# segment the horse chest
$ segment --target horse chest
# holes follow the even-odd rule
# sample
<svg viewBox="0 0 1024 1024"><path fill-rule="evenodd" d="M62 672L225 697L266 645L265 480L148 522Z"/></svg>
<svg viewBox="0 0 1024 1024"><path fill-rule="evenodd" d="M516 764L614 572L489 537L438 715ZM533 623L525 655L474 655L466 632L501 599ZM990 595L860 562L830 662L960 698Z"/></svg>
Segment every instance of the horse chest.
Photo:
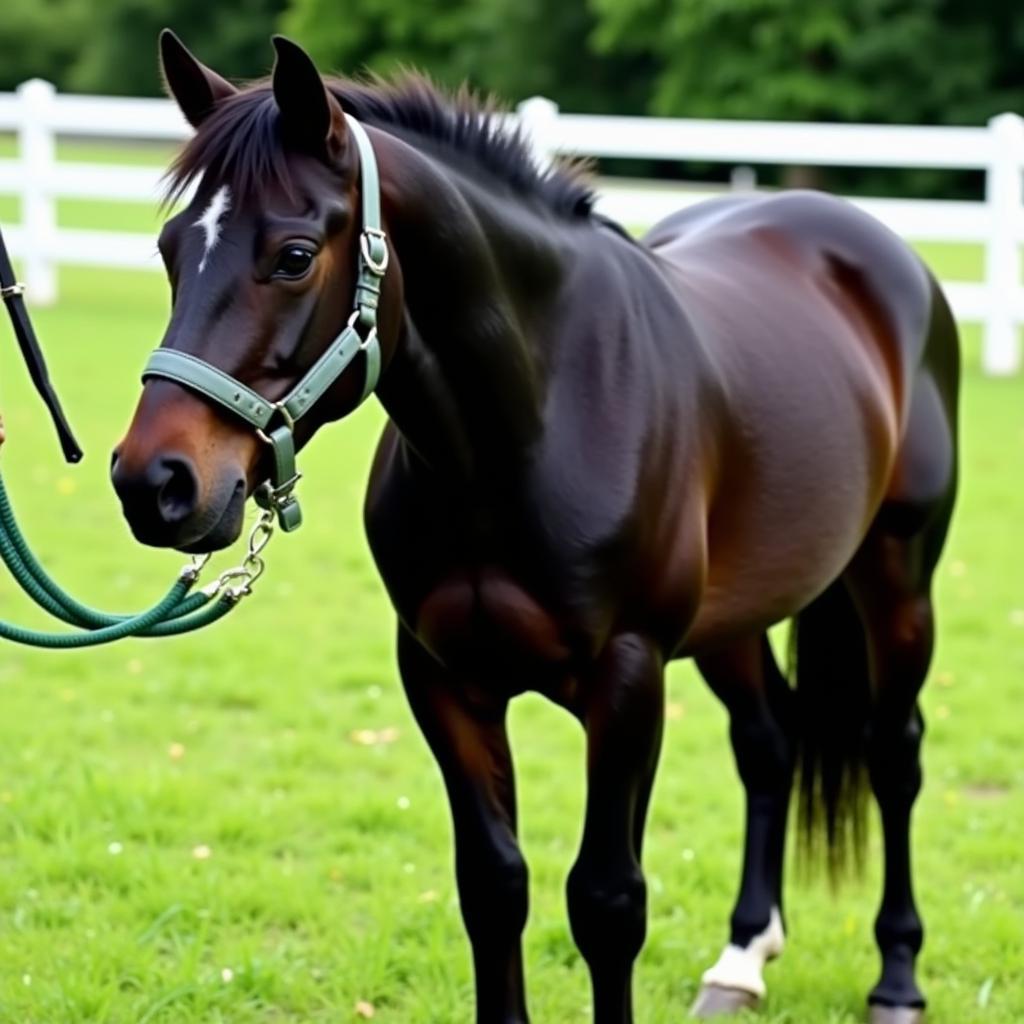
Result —
<svg viewBox="0 0 1024 1024"><path fill-rule="evenodd" d="M506 659L508 664L537 663L564 665L570 656L570 648L563 625L551 611L506 572L495 568L451 572L431 589L419 604L415 619L415 630L421 641L443 662L453 667L475 667L482 662L494 667Z"/></svg>

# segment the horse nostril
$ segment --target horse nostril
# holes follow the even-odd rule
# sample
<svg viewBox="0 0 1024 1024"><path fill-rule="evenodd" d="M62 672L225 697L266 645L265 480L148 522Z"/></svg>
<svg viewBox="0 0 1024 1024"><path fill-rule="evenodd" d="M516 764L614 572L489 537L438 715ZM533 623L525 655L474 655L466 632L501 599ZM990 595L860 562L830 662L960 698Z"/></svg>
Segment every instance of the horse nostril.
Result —
<svg viewBox="0 0 1024 1024"><path fill-rule="evenodd" d="M157 494L157 507L161 518L169 525L178 523L186 519L195 509L198 491L198 487L195 473L190 463L182 458L166 457L160 460L160 476L162 477Z"/></svg>

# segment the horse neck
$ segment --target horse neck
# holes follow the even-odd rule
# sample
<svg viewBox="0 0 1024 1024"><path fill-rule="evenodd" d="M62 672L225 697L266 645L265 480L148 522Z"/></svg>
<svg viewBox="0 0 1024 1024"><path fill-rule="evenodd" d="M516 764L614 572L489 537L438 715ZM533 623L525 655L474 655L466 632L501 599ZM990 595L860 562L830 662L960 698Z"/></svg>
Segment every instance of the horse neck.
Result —
<svg viewBox="0 0 1024 1024"><path fill-rule="evenodd" d="M435 468L473 477L510 467L525 456L541 429L546 360L536 341L535 325L557 292L561 271L559 252L542 215L492 191L488 187L382 132L373 139L380 161L385 221L401 271L404 311L394 353L377 392L383 405L409 446Z"/></svg>

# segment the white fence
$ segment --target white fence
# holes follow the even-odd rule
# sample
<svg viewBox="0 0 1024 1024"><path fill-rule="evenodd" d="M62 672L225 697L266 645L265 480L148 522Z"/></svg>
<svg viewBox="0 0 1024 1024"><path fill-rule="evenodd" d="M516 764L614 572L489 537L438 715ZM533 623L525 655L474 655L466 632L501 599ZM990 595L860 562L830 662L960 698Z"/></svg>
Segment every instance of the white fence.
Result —
<svg viewBox="0 0 1024 1024"><path fill-rule="evenodd" d="M984 282L943 281L959 319L983 322L985 334L983 361L987 372L1006 375L1020 369L1019 327L1024 324L1021 248L1024 243L1024 120L1013 113L994 117L986 127L939 127L784 123L617 117L563 114L548 100L536 98L519 105L519 113L542 157L563 152L590 156L712 161L734 165L751 163L982 170L987 177L984 202L872 199L855 202L908 240L977 243L985 248ZM81 198L153 203L159 194L159 171L153 168L57 162L54 142L58 135L149 140L183 140L191 131L172 102L165 100L58 95L49 83L33 79L11 94L0 94L0 131L17 132L20 152L16 160L0 160L0 193L16 193L21 199L22 223L4 230L13 255L22 258L31 300L43 304L57 299L56 265L63 263L122 268L158 268L151 235L58 228L56 213L57 198ZM600 209L623 223L634 226L650 224L665 214L702 198L690 191L665 187L618 186L604 179Z"/></svg>

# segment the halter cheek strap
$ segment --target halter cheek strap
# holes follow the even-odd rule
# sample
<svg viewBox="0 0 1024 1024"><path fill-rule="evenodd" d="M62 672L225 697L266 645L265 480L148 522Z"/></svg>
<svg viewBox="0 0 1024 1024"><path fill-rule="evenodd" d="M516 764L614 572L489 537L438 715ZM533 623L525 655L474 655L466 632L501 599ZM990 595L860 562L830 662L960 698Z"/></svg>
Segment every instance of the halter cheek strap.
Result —
<svg viewBox="0 0 1024 1024"><path fill-rule="evenodd" d="M363 353L364 376L360 404L374 391L380 375L381 357L377 331L377 315L382 281L388 267L389 249L381 227L379 174L374 153L366 132L356 120L347 115L348 126L357 145L361 164L362 222L353 312L343 330L285 397L273 403L216 366L194 355L162 347L152 353L142 373L143 381L154 376L171 380L222 406L250 424L272 450L271 476L257 488L253 496L260 506L274 511L285 533L301 525L301 510L293 491L301 475L296 470L294 428L297 421L308 412L359 355Z"/></svg>

